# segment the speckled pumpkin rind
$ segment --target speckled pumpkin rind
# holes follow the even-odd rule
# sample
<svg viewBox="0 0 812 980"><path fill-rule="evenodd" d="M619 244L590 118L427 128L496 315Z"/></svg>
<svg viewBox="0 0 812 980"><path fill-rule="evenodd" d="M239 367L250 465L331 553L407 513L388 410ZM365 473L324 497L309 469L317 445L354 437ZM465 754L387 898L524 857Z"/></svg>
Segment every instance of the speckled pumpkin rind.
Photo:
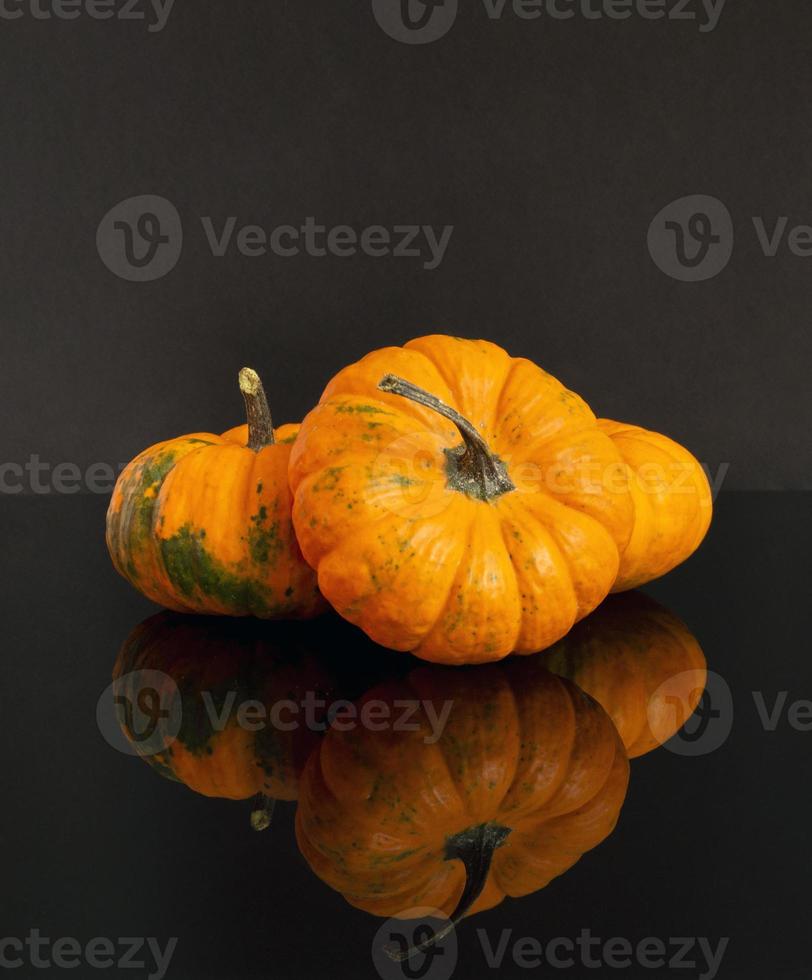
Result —
<svg viewBox="0 0 812 980"><path fill-rule="evenodd" d="M318 406L306 417L291 454L290 476L294 497L293 519L303 555L318 572L320 589L338 612L382 645L442 663L475 663L501 659L510 652L531 653L551 645L600 603L616 580L620 550L629 538L633 515L622 458L585 403L530 361L512 358L493 343L432 336L373 352L339 373L328 385ZM433 411L377 388L386 374L397 375L437 396L469 419L504 464L517 489L490 500L477 499L450 487L447 478L448 452L462 444L458 428Z"/></svg>
<svg viewBox="0 0 812 980"><path fill-rule="evenodd" d="M518 897L539 890L578 861L582 854L604 840L614 828L626 793L629 769L623 745L604 710L574 685L547 672L536 657L470 670L418 667L405 681L376 688L364 696L358 710L371 700L387 706L391 718L400 718L396 704L432 703L435 715L442 716L444 704L452 702L445 726L439 734L422 707L411 718L415 731L398 730L393 723L381 732L359 725L348 731L330 730L306 765L301 782L295 829L300 849L314 872L353 905L378 916L397 916L416 906L430 906L450 915L462 893L466 873L460 861L445 859L446 842L466 829L488 823L510 828L506 842L495 852L486 885L470 912L491 908L507 896Z"/></svg>
<svg viewBox="0 0 812 980"><path fill-rule="evenodd" d="M666 574L693 554L702 542L709 528L713 509L711 489L701 464L687 449L665 435L627 424L601 419L597 425L612 439L628 468L630 494L634 504L634 523L631 536L621 553L618 577L611 591L618 592L634 588Z"/></svg>
<svg viewBox="0 0 812 980"><path fill-rule="evenodd" d="M309 618L327 608L317 589L315 575L302 557L293 529L287 471L290 448L299 426L287 425L275 431L277 442L256 452L246 447L247 427L242 425L223 434L197 433L157 444L143 452L126 467L117 481L107 515L107 543L115 568L146 597L175 611L266 618Z"/></svg>

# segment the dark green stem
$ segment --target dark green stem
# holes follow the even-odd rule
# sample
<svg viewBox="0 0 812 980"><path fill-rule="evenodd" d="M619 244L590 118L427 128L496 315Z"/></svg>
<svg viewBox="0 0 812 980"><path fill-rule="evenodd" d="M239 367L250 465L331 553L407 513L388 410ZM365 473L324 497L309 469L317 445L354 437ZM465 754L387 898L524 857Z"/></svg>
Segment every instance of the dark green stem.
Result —
<svg viewBox="0 0 812 980"><path fill-rule="evenodd" d="M246 367L239 372L239 386L244 398L248 424L248 448L257 451L275 443L272 419L264 389L260 378L256 371Z"/></svg>
<svg viewBox="0 0 812 980"><path fill-rule="evenodd" d="M430 409L452 422L459 430L463 440L463 446L446 450L449 484L455 489L481 500L489 500L515 489L504 464L491 450L476 428L461 414L434 395L402 378L388 374L377 384L380 390L401 396Z"/></svg>
<svg viewBox="0 0 812 980"><path fill-rule="evenodd" d="M386 944L383 949L392 960L402 962L419 953L423 953L446 937L466 915L483 890L489 874L494 851L504 844L512 829L494 824L483 824L468 829L448 839L446 843L445 860L459 859L464 864L466 875L465 885L459 900L446 925L425 940L404 950L395 943Z"/></svg>

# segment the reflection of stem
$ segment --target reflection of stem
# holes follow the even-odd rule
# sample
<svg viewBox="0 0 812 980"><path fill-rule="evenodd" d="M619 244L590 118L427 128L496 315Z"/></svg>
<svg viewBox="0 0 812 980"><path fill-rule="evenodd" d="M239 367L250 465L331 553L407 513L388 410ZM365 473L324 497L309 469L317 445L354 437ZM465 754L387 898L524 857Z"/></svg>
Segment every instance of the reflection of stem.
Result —
<svg viewBox="0 0 812 980"><path fill-rule="evenodd" d="M255 801L255 807L251 813L250 820L252 829L257 832L265 830L271 825L276 800L268 796L263 793L259 793Z"/></svg>
<svg viewBox="0 0 812 980"><path fill-rule="evenodd" d="M402 962L419 953L425 952L454 930L480 895L487 881L494 852L498 847L502 846L512 829L494 824L482 824L447 839L445 860L459 859L463 863L466 873L465 885L456 907L445 926L423 941L405 950L392 943L385 945L384 950L393 961Z"/></svg>

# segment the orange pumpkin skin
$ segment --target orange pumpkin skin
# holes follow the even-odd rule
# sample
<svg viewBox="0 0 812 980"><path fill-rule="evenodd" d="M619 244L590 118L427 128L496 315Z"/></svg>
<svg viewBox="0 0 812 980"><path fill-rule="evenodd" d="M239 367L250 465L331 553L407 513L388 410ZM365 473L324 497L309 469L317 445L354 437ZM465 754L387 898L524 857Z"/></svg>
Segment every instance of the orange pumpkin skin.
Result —
<svg viewBox="0 0 812 980"><path fill-rule="evenodd" d="M612 591L618 592L637 587L665 574L684 561L698 548L707 533L712 518L712 494L703 467L689 451L666 436L635 426L602 419L597 424L612 439L628 467L630 493L634 504L634 525L630 539L621 553L618 575Z"/></svg>
<svg viewBox="0 0 812 980"><path fill-rule="evenodd" d="M141 758L163 776L180 782L203 796L242 800L261 794L276 800L296 800L300 773L322 733L304 723L290 727L294 718L287 707L278 716L285 724L273 725L273 706L281 702L301 703L308 692L325 702L335 688L334 674L325 659L311 652L312 637L307 627L297 626L297 637L249 620L219 620L162 612L137 625L122 645L113 672L117 695L134 705L145 682L158 693L161 709L172 715L172 705L180 709L180 728L176 737L162 741L163 731L157 733L158 744L140 739L125 711L119 708L119 723ZM241 722L240 707L250 701L265 707L265 718L252 715L250 725ZM322 725L323 711L313 720Z"/></svg>
<svg viewBox="0 0 812 980"><path fill-rule="evenodd" d="M602 705L612 719L624 743L629 759L641 756L660 746L677 732L696 709L706 685L707 671L706 659L697 640L684 623L668 610L643 593L631 592L611 597L561 641L543 655L545 664L552 672L570 679Z"/></svg>
<svg viewBox="0 0 812 980"><path fill-rule="evenodd" d="M303 559L293 531L287 472L290 450L299 428L289 424L274 430L275 442L256 450L248 447L248 426L244 424L221 435L197 433L158 443L140 454L120 473L107 514L107 546L116 569L147 598L174 611L266 618L310 618L327 608L317 589L315 574Z"/></svg>
<svg viewBox="0 0 812 980"><path fill-rule="evenodd" d="M633 517L623 464L616 448L583 401L527 359L514 359L493 343L431 336L373 352L340 372L328 385L318 405L306 418L291 453L290 478L294 497L293 520L304 557L318 572L319 588L338 612L381 645L436 662L455 664L496 661L511 652L532 653L549 646L600 603L614 583ZM464 456L460 426L427 407L378 386L388 373L420 387L466 417L485 442L492 465L513 487L495 494L461 478Z"/></svg>
<svg viewBox="0 0 812 980"><path fill-rule="evenodd" d="M299 847L314 872L353 905L378 916L405 916L414 907L431 906L457 918L498 904L506 896L520 897L543 887L606 837L614 827L628 786L628 759L618 736L604 709L569 682L545 671L538 657L470 670L432 667L416 668L406 680L375 688L361 699L359 713L369 701L383 702L397 719L396 703L431 701L438 716L448 700L453 704L439 739L423 708L413 717L420 730L373 731L360 725L348 731L330 730L309 760L302 777L295 829ZM481 892L470 905L456 909L464 892L466 873L462 860L447 859L448 849L462 834L508 830L505 842L490 851L492 862Z"/></svg>

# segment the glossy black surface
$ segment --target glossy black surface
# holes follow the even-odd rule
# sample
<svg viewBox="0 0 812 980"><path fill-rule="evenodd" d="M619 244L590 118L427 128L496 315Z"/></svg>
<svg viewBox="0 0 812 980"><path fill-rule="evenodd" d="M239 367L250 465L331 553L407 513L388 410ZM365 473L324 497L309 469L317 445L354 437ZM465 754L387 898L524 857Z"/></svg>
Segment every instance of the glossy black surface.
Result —
<svg viewBox="0 0 812 980"><path fill-rule="evenodd" d="M4 607L2 710L4 795L0 821L4 858L1 937L25 937L35 928L47 937L156 937L163 948L170 937L179 938L167 975L172 980L315 977L376 978L370 947L381 920L354 909L313 875L296 848L293 833L294 804L278 804L271 831L255 835L247 825L248 804L206 799L157 776L141 761L112 750L96 727L96 707L121 643L134 625L156 610L113 572L103 542L104 497L5 498L0 509ZM624 937L634 945L644 938L706 937L713 947L728 937L718 978L796 980L808 971L810 732L802 732L804 712L789 720L790 703L812 696L808 560L812 547L807 494L722 494L708 540L689 563L645 590L682 618L699 639L711 669L731 687L734 709L731 731L718 750L690 758L662 748L633 762L629 794L614 834L546 889L478 915L460 926L457 977L609 974L623 977L708 976L696 947L686 956L696 967L561 968L522 969L512 958L512 943L527 936L546 944L553 937ZM501 969L489 970L477 931L481 928L496 946L504 929L513 930ZM764 728L757 705L770 713L782 692L789 692L774 731ZM150 970L81 968L74 975L146 976ZM342 657L353 658L352 630L338 629ZM63 970L33 970L26 966L16 976L60 976Z"/></svg>

